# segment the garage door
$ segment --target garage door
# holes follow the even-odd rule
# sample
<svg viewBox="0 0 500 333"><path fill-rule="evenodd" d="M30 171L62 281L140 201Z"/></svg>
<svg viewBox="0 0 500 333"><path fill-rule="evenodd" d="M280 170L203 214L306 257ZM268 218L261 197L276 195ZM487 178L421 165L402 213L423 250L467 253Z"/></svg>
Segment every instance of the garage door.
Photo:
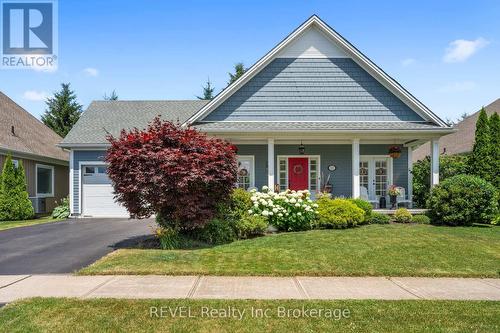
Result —
<svg viewBox="0 0 500 333"><path fill-rule="evenodd" d="M106 173L106 166L102 165L86 165L82 167L82 213L84 216L101 217L129 217L128 211L121 205L114 201L113 188L110 180Z"/></svg>

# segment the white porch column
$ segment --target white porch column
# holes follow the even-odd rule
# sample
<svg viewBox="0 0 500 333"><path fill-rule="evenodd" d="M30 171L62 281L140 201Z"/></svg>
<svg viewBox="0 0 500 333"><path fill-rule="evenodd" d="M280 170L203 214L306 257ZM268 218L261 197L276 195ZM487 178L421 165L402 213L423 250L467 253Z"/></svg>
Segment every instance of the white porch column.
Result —
<svg viewBox="0 0 500 333"><path fill-rule="evenodd" d="M69 163L69 197L70 215L74 215L75 214L74 209L74 180L74 153L73 149L70 150Z"/></svg>
<svg viewBox="0 0 500 333"><path fill-rule="evenodd" d="M413 208L413 171L412 173L413 167L413 161L412 159L413 147L409 146L411 147L406 148L408 149L408 162L407 160L408 168L408 190L407 188L408 200L410 201L409 208Z"/></svg>
<svg viewBox="0 0 500 333"><path fill-rule="evenodd" d="M430 141L431 148L431 163L430 178L431 176L430 182L431 188L438 184L439 182L439 138L435 138Z"/></svg>
<svg viewBox="0 0 500 333"><path fill-rule="evenodd" d="M355 198L359 198L360 196L360 173L359 169L360 159L360 143L359 139L353 139L352 142L352 197Z"/></svg>
<svg viewBox="0 0 500 333"><path fill-rule="evenodd" d="M268 138L268 186L270 191L274 191L275 178L274 171L275 168L274 163L274 139L272 138Z"/></svg>

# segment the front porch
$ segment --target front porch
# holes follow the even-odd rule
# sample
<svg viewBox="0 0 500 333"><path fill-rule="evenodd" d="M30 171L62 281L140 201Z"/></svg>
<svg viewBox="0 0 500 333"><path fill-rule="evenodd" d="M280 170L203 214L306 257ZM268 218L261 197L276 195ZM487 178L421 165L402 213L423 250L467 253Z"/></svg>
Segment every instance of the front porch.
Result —
<svg viewBox="0 0 500 333"><path fill-rule="evenodd" d="M375 140L354 138L350 140L332 140L328 141L312 140L268 138L264 142L255 140L234 142L238 149L239 170L238 175L238 186L247 189L254 188L261 189L264 185L276 191L290 189L297 190L308 189L314 195L319 192L327 192L336 197L346 197L361 198L372 203L375 209L382 209L381 198L385 198L385 207L390 208L390 201L387 191L391 184L399 187L402 193L398 200L398 206L413 208L412 167L412 150L422 141L412 140ZM431 182L434 186L439 180L439 165L437 140L432 140L432 159ZM401 147L401 154L397 159L389 156L388 149L392 146ZM383 211L391 214L390 210Z"/></svg>

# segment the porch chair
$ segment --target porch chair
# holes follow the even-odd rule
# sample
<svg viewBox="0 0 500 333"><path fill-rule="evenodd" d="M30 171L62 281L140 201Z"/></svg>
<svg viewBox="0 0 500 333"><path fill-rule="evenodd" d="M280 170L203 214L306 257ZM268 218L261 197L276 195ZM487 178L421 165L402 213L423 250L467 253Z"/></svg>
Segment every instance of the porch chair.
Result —
<svg viewBox="0 0 500 333"><path fill-rule="evenodd" d="M368 191L366 187L362 186L360 186L360 198L368 202L374 206L374 208L377 208L378 206L378 201L376 200L370 200L368 195Z"/></svg>
<svg viewBox="0 0 500 333"><path fill-rule="evenodd" d="M401 187L397 187L398 191L399 189L400 194L396 199L396 207L399 207L400 204L406 205L406 207L411 208L411 201L406 197L405 188Z"/></svg>

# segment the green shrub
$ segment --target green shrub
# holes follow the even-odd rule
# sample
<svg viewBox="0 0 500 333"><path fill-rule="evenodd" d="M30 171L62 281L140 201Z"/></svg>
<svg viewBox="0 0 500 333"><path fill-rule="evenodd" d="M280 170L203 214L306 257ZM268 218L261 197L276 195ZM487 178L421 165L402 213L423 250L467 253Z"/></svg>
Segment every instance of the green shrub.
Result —
<svg viewBox="0 0 500 333"><path fill-rule="evenodd" d="M54 209L52 213L52 218L57 219L61 219L68 218L70 214L69 199L67 198L63 198L58 206L54 208Z"/></svg>
<svg viewBox="0 0 500 333"><path fill-rule="evenodd" d="M251 238L257 236L264 235L267 229L268 225L267 219L261 216L255 216L247 214L243 216L232 225L235 233L238 239L244 239Z"/></svg>
<svg viewBox="0 0 500 333"><path fill-rule="evenodd" d="M404 208L400 208L396 210L393 216L393 220L396 222L401 223L408 223L412 222L412 216L408 209Z"/></svg>
<svg viewBox="0 0 500 333"><path fill-rule="evenodd" d="M413 164L412 172L413 176L413 200L418 207L428 207L426 206L430 193L430 158L428 155L426 158ZM441 155L439 158L440 163L439 172L439 179L442 181L458 174L466 174L468 171L467 165L468 155L459 154L461 155Z"/></svg>
<svg viewBox="0 0 500 333"><path fill-rule="evenodd" d="M179 234L177 230L169 227L159 227L154 230L154 234L157 239L158 239L160 243L160 247L165 250L175 249L179 247L180 242L180 238Z"/></svg>
<svg viewBox="0 0 500 333"><path fill-rule="evenodd" d="M230 221L225 219L219 218L214 218L201 228L194 230L192 234L197 239L206 243L214 245L229 243L235 241L237 238L234 227Z"/></svg>
<svg viewBox="0 0 500 333"><path fill-rule="evenodd" d="M363 222L365 213L363 210L347 199L331 199L326 196L322 196L317 200L318 206L318 218L316 224L317 227L322 228L344 228L353 227Z"/></svg>
<svg viewBox="0 0 500 333"><path fill-rule="evenodd" d="M496 225L500 225L500 215L498 215L492 220L491 224Z"/></svg>
<svg viewBox="0 0 500 333"><path fill-rule="evenodd" d="M370 217L369 219L369 223L372 224L389 224L390 222L390 218L388 215L376 212L372 212Z"/></svg>
<svg viewBox="0 0 500 333"><path fill-rule="evenodd" d="M0 185L0 220L24 220L32 218L34 215L33 207L28 195L24 170L22 162L20 160L17 169L13 163L10 155L8 155L5 161L3 168Z"/></svg>
<svg viewBox="0 0 500 333"><path fill-rule="evenodd" d="M363 224L368 224L371 216L373 207L372 206L369 202L359 198L357 199L349 199L349 201L350 201L360 208L364 211L364 219Z"/></svg>
<svg viewBox="0 0 500 333"><path fill-rule="evenodd" d="M429 217L425 215L416 215L412 217L412 222L418 224L430 224L431 221Z"/></svg>
<svg viewBox="0 0 500 333"><path fill-rule="evenodd" d="M429 215L433 223L450 225L454 226L467 225L471 225L474 223L485 223L490 224L498 213L498 193L494 186L488 182L476 176L462 175L458 175L443 181L432 190L429 200L428 205L430 209Z"/></svg>

